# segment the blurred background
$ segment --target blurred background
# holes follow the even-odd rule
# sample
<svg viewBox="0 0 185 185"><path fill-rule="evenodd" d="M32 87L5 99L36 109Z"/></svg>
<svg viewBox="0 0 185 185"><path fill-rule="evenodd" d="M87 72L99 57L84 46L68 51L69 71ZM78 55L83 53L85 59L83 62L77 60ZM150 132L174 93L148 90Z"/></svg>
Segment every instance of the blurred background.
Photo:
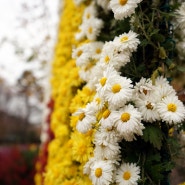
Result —
<svg viewBox="0 0 185 185"><path fill-rule="evenodd" d="M57 24L59 19L60 7L60 0L18 0L14 1L10 0L0 0L0 185L19 184L31 184L33 185L34 167L41 139L42 124L44 117L43 112L46 106L46 102L45 98L48 93L49 96L49 85L48 81L50 74L50 64L52 59L57 32Z"/></svg>

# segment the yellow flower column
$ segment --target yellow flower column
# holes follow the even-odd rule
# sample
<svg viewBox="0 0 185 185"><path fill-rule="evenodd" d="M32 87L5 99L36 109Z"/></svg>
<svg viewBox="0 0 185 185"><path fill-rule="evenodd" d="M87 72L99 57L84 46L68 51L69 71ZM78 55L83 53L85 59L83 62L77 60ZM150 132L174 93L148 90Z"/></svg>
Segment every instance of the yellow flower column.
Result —
<svg viewBox="0 0 185 185"><path fill-rule="evenodd" d="M90 184L87 177L78 178L82 175L82 168L77 162L73 160L72 147L73 143L71 139L71 134L72 130L70 126L70 114L69 107L73 98L77 92L78 88L82 83L78 75L78 69L76 68L75 61L71 58L72 48L77 46L81 43L76 41L74 37L82 20L81 21L85 5L81 5L77 7L72 0L65 0L60 21L58 39L55 49L55 53L52 68L52 77L51 81L52 91L52 97L54 101L54 110L52 114L51 123L51 128L54 133L55 137L50 143L48 149L49 154L46 168L46 172L44 175L44 185L57 185ZM77 136L73 136L74 139ZM81 147L83 144L81 141Z"/></svg>

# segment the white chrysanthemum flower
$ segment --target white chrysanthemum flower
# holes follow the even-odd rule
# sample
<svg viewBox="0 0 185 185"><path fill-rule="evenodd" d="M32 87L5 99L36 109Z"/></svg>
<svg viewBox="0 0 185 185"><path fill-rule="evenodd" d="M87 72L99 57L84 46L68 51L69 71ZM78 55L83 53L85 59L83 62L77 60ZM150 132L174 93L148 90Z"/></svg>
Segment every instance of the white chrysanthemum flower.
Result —
<svg viewBox="0 0 185 185"><path fill-rule="evenodd" d="M85 33L87 38L92 41L95 40L96 40L97 36L99 36L101 30L103 26L103 21L100 19L96 18L92 18L87 21L83 22L83 29Z"/></svg>
<svg viewBox="0 0 185 185"><path fill-rule="evenodd" d="M110 10L110 5L109 7L110 0L96 0L97 4L105 10L106 13L108 10Z"/></svg>
<svg viewBox="0 0 185 185"><path fill-rule="evenodd" d="M172 124L176 124L182 122L185 118L185 108L183 104L180 100L178 100L177 96L166 96L162 101L157 104L157 109L160 115L162 120L165 122L169 123L170 125Z"/></svg>
<svg viewBox="0 0 185 185"><path fill-rule="evenodd" d="M131 141L136 138L135 137L134 135L141 135L143 134L142 130L145 128L141 122L141 114L134 106L129 104L130 105L126 105L123 109L122 107L118 112L117 110L117 114L114 114L115 125L117 130L117 132L119 132L122 137L123 138L128 141Z"/></svg>
<svg viewBox="0 0 185 185"><path fill-rule="evenodd" d="M134 93L135 97L134 97L135 99L139 97L142 97L143 95L146 96L144 95L149 95L152 90L153 92L154 87L153 87L151 79L147 79L142 77L139 82L136 83L134 87Z"/></svg>
<svg viewBox="0 0 185 185"><path fill-rule="evenodd" d="M88 132L92 128L92 124L96 123L96 115L95 117L96 109L96 104L93 102L89 103L88 103L85 108L78 109L73 115L75 116L79 116L79 119L77 123L76 128L79 132L84 133Z"/></svg>
<svg viewBox="0 0 185 185"><path fill-rule="evenodd" d="M114 42L110 41L108 42L106 42L103 47L100 59L100 63L103 64L101 65L106 67L106 66L111 64L116 70L117 70L121 69L119 68L125 65L129 62L130 62L130 52L127 51L129 50L120 51L118 46Z"/></svg>
<svg viewBox="0 0 185 185"><path fill-rule="evenodd" d="M108 109L104 110L104 112L103 112L101 120L99 121L104 128L108 129L112 129L114 125L114 119L113 121L114 116L114 112L116 111L112 111L110 108L106 108Z"/></svg>
<svg viewBox="0 0 185 185"><path fill-rule="evenodd" d="M108 103L110 107L118 108L124 106L126 102L130 101L132 97L132 93L133 91L132 86L133 88L132 82L131 80L125 77L119 76L115 77L117 78L110 78L106 89L104 93L105 99Z"/></svg>
<svg viewBox="0 0 185 185"><path fill-rule="evenodd" d="M140 42L138 38L137 39L138 34L137 34L131 30L127 33L124 33L120 35L115 37L113 41L113 42L116 46L119 51L122 51L127 50L132 53L133 52L137 50L138 45Z"/></svg>
<svg viewBox="0 0 185 185"><path fill-rule="evenodd" d="M185 2L183 2L179 8L180 9L177 9L175 13L176 13L176 20L177 26L178 26L182 29L184 29L185 27Z"/></svg>
<svg viewBox="0 0 185 185"><path fill-rule="evenodd" d="M126 51L118 52L114 55L114 58L112 64L114 68L118 71L119 71L121 67L125 66L126 64L130 62L130 52L129 52L125 50Z"/></svg>
<svg viewBox="0 0 185 185"><path fill-rule="evenodd" d="M103 70L103 74L102 75L99 79L99 83L96 84L96 90L99 95L99 96L104 98L105 97L104 94L107 88L110 87L111 87L109 81L111 81L111 80L119 77L120 76L118 72L112 67L114 66L108 65L106 69Z"/></svg>
<svg viewBox="0 0 185 185"><path fill-rule="evenodd" d="M90 166L91 170L91 171L89 176L92 181L93 185L107 185L112 183L114 166L112 162L113 161L105 160L96 160L98 161L94 161L94 163Z"/></svg>
<svg viewBox="0 0 185 185"><path fill-rule="evenodd" d="M76 59L76 65L80 67L85 66L86 66L90 63L92 59L91 58L91 54L89 44L83 44L83 45L77 48L73 49L72 54L72 58L75 59Z"/></svg>
<svg viewBox="0 0 185 185"><path fill-rule="evenodd" d="M118 170L116 174L116 181L118 185L135 185L139 184L137 182L140 178L140 168L133 163L123 163Z"/></svg>
<svg viewBox="0 0 185 185"><path fill-rule="evenodd" d="M103 63L108 64L113 63L114 55L116 46L115 48L115 46L113 42L111 41L107 42L106 42L103 47L102 50L102 52L100 58L100 62Z"/></svg>
<svg viewBox="0 0 185 185"><path fill-rule="evenodd" d="M158 98L158 101L160 101L164 98L168 96L176 96L176 92L173 88L169 83L166 78L160 77L158 77L155 82L154 95L154 96Z"/></svg>
<svg viewBox="0 0 185 185"><path fill-rule="evenodd" d="M87 82L88 82L87 85L91 89L96 91L96 87L99 82L99 79L101 79L103 74L103 71L106 69L103 69L97 62L96 65L95 65L90 68L87 68L83 70L86 71L85 74L86 75L82 77L84 77L83 80ZM102 99L104 98L102 97L101 97Z"/></svg>
<svg viewBox="0 0 185 185"><path fill-rule="evenodd" d="M123 18L129 17L134 13L136 8L137 8L138 4L139 3L143 0L133 0L135 1L131 0L110 0L110 7L112 10L114 14L115 19L120 20L125 19Z"/></svg>
<svg viewBox="0 0 185 185"><path fill-rule="evenodd" d="M98 160L94 157L92 157L88 160L90 161L87 161L83 168L83 174L90 175L91 171L91 167L95 162L96 161Z"/></svg>
<svg viewBox="0 0 185 185"><path fill-rule="evenodd" d="M114 160L117 156L119 156L121 151L120 150L121 148L117 142L111 142L104 145L104 144L99 145L95 142L97 141L94 141L95 147L94 152L94 156L98 159Z"/></svg>
<svg viewBox="0 0 185 185"><path fill-rule="evenodd" d="M86 7L88 8L85 8L82 19L83 19L83 22L90 20L91 18L95 18L97 15L97 10L95 6L95 3L93 2L88 6Z"/></svg>
<svg viewBox="0 0 185 185"><path fill-rule="evenodd" d="M108 143L115 142L120 142L122 140L122 136L121 138L119 134L114 128L110 129L104 128L105 127L101 126L100 127L97 132L96 131L94 138L95 136L95 140L98 145L102 145L100 144L107 145Z"/></svg>
<svg viewBox="0 0 185 185"><path fill-rule="evenodd" d="M97 111L99 111L103 108L105 104L105 100L101 97L100 97L98 93L96 93L93 99L93 103L94 101L96 103Z"/></svg>
<svg viewBox="0 0 185 185"><path fill-rule="evenodd" d="M104 43L100 41L95 41L97 42L91 42L89 43L90 45L92 58L96 60L99 60L101 55L102 50Z"/></svg>
<svg viewBox="0 0 185 185"><path fill-rule="evenodd" d="M169 81L167 80L168 79L162 76L159 76L155 79L154 84L156 86L160 86L161 87L165 84L169 84Z"/></svg>
<svg viewBox="0 0 185 185"><path fill-rule="evenodd" d="M142 115L143 120L147 122L154 122L158 120L160 120L160 116L157 108L158 98L158 97L153 96L153 94L149 96L143 96L141 100L141 98L136 100L135 103L136 106L141 113Z"/></svg>

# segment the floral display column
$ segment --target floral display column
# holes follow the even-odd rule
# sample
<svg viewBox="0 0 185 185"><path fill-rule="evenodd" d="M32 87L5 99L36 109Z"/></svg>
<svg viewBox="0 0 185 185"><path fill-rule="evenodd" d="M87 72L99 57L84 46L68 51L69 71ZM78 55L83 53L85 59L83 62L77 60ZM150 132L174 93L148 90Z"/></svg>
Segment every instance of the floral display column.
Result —
<svg viewBox="0 0 185 185"><path fill-rule="evenodd" d="M52 76L51 81L54 106L51 118L51 129L54 134L54 139L49 143L47 164L43 176L43 185L110 185L170 185L170 174L175 165L175 160L180 152L185 128L185 108L183 102L178 98L178 93L172 85L175 80L184 84L183 77L185 67L184 63L185 57L182 51L184 47L185 5L182 1L130 0L64 0L63 5L61 19L52 68Z"/></svg>

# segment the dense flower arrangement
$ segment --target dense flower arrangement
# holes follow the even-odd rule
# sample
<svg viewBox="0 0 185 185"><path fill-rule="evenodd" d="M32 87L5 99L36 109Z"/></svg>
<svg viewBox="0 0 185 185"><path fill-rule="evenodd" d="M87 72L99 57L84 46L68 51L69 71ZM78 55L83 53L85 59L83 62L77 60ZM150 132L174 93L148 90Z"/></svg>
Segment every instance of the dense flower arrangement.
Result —
<svg viewBox="0 0 185 185"><path fill-rule="evenodd" d="M184 46L184 33L183 29L185 21L185 4L181 2L135 0L96 0L92 1L80 0L65 0L58 39L53 66L52 93L55 104L51 122L51 127L55 136L48 148L49 154L44 183L46 185L86 184L103 185L113 184L128 185L158 185L169 185L169 175L174 166L174 159L177 155L179 150L178 137L184 137L185 108L171 84L173 78L181 76L184 72L183 62L185 57L181 51Z"/></svg>

